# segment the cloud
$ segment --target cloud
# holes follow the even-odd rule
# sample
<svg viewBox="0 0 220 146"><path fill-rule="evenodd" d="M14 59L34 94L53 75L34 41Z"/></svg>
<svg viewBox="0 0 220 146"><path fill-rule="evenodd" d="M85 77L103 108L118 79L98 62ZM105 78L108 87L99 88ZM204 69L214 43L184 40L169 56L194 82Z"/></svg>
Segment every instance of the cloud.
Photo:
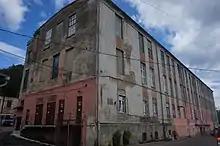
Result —
<svg viewBox="0 0 220 146"><path fill-rule="evenodd" d="M47 15L43 10L42 12L41 10L40 15L42 18L46 18L47 16Z"/></svg>
<svg viewBox="0 0 220 146"><path fill-rule="evenodd" d="M24 4L23 0L10 0L10 2L7 0L0 0L0 19L1 21L0 26L3 27L13 30L15 30L14 31L19 29L22 22L25 21L25 14L28 10L28 9Z"/></svg>
<svg viewBox="0 0 220 146"><path fill-rule="evenodd" d="M186 0L182 1L172 0L149 0L147 1L143 0L122 0L127 3L132 7L135 8L138 13L132 17L140 23L146 28L150 28L155 29L163 34L164 34L165 30L168 30L173 33L165 34L164 41L172 46L170 49L172 53L176 56L185 64L189 66L203 68L216 69L220 70L220 56L219 58L220 50L220 43L218 43L217 39L220 38L220 18L218 15L220 12L220 1L218 0L205 1L197 0ZM219 84L213 82L220 77L220 72L212 72L196 71L196 74L210 86L215 87L214 92L215 97L217 106L220 106L220 88Z"/></svg>
<svg viewBox="0 0 220 146"><path fill-rule="evenodd" d="M43 5L43 4L42 0L33 0L35 4L39 5Z"/></svg>
<svg viewBox="0 0 220 146"><path fill-rule="evenodd" d="M62 8L66 5L76 0L55 0L55 8L56 10L60 10Z"/></svg>
<svg viewBox="0 0 220 146"><path fill-rule="evenodd" d="M25 57L26 51L22 49L19 48L12 45L6 43L8 43L2 42L0 41L0 49L2 49L0 50L0 56L2 56L2 55L6 58L7 57L7 59L10 59L10 62L13 62L15 64L23 63L24 62L24 59L20 58L18 56ZM4 51L9 52L9 53L6 53ZM12 55L12 54L15 54L15 55ZM3 50L2 52L1 50ZM15 55L17 55L16 57ZM11 54L8 54L11 53Z"/></svg>
<svg viewBox="0 0 220 146"><path fill-rule="evenodd" d="M47 20L45 20L38 22L38 23L37 27L41 27Z"/></svg>

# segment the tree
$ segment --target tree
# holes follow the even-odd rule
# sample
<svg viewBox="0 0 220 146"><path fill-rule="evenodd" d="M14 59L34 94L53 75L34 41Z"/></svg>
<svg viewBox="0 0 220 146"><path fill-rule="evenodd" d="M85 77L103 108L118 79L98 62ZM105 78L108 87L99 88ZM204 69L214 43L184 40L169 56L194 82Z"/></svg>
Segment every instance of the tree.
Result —
<svg viewBox="0 0 220 146"><path fill-rule="evenodd" d="M23 65L13 65L7 68L1 69L0 68L0 73L2 73L9 76L10 78L10 80L6 86L2 87L1 92L0 90L0 95L3 96L12 97L16 97L16 99L19 95L20 87L22 78L23 70Z"/></svg>

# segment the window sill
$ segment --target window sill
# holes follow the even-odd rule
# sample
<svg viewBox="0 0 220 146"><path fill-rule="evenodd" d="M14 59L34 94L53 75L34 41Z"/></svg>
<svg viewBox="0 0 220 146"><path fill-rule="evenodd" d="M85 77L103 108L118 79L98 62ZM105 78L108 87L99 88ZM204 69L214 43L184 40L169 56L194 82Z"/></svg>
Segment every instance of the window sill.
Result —
<svg viewBox="0 0 220 146"><path fill-rule="evenodd" d="M155 86L151 86L151 88L156 89L156 87Z"/></svg>
<svg viewBox="0 0 220 146"><path fill-rule="evenodd" d="M66 39L68 39L76 35L76 33L75 33L71 35L67 35Z"/></svg>

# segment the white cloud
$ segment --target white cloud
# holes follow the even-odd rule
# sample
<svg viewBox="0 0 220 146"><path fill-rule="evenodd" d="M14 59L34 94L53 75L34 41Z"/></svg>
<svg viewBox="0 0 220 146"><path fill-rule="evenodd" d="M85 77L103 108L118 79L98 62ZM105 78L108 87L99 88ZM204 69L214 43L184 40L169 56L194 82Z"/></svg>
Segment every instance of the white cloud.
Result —
<svg viewBox="0 0 220 146"><path fill-rule="evenodd" d="M24 62L24 59L20 58L18 56L25 57L25 55L26 53L25 50L23 50L19 48L9 44L5 43L5 42L2 42L0 41L0 49L1 49L0 52L1 55L7 56L7 59L9 57L11 62L13 61L14 64L23 63ZM5 53L4 51L9 52L9 53ZM15 54L15 55L12 55L12 54ZM3 50L2 52L1 50ZM11 53L10 55L9 53ZM16 57L15 55L17 55Z"/></svg>
<svg viewBox="0 0 220 146"><path fill-rule="evenodd" d="M44 21L40 21L37 26L37 27L41 27L47 20L42 20Z"/></svg>
<svg viewBox="0 0 220 146"><path fill-rule="evenodd" d="M47 15L43 10L42 12L41 10L40 15L42 18L46 18L47 16Z"/></svg>
<svg viewBox="0 0 220 146"><path fill-rule="evenodd" d="M217 16L220 12L220 1L218 0L205 1L197 0L186 0L182 1L178 0L147 0L123 0L136 9L138 13L133 18L144 25L145 28L153 28L159 31L164 34L164 30L168 30L172 33L166 35L165 39L171 46L171 52L175 55L184 63L190 66L194 67L214 69L220 69L220 56L219 58L220 50L220 43L217 42L217 39L220 38L220 17ZM207 72L197 71L196 74L210 86L213 86L215 80L220 76L220 72L216 73L212 72ZM216 101L216 105L220 106L220 95L217 93L220 93L220 86L214 89L214 93Z"/></svg>
<svg viewBox="0 0 220 146"><path fill-rule="evenodd" d="M25 19L25 14L28 10L28 9L24 4L23 0L10 0L10 2L7 0L0 0L0 21L1 19L0 25L1 27L5 27L10 29L13 30L17 30L19 29L21 24Z"/></svg>
<svg viewBox="0 0 220 146"><path fill-rule="evenodd" d="M39 5L43 5L43 4L42 0L33 0L35 4Z"/></svg>
<svg viewBox="0 0 220 146"><path fill-rule="evenodd" d="M72 2L76 0L55 0L55 9L58 10L59 10L67 4L71 3Z"/></svg>

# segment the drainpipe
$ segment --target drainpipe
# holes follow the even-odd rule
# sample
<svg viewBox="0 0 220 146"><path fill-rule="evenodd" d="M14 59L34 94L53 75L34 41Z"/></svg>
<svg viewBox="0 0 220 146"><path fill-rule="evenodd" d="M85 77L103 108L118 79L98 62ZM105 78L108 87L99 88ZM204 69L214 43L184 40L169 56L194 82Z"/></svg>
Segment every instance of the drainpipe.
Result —
<svg viewBox="0 0 220 146"><path fill-rule="evenodd" d="M163 102L162 91L160 76L159 61L158 57L158 53L157 46L155 50L156 50L157 63L158 62L157 64L158 70L159 87L160 93L161 105L162 119L163 133L165 140L166 138L166 132L164 118Z"/></svg>
<svg viewBox="0 0 220 146"><path fill-rule="evenodd" d="M96 127L97 133L96 137L97 135L96 142L96 146L100 146L100 131L99 114L99 28L100 12L100 1L102 0L96 0L95 2L97 14L96 23L97 23L96 26L96 77L95 75L96 79L96 100L95 104L96 112L96 125L95 123Z"/></svg>

